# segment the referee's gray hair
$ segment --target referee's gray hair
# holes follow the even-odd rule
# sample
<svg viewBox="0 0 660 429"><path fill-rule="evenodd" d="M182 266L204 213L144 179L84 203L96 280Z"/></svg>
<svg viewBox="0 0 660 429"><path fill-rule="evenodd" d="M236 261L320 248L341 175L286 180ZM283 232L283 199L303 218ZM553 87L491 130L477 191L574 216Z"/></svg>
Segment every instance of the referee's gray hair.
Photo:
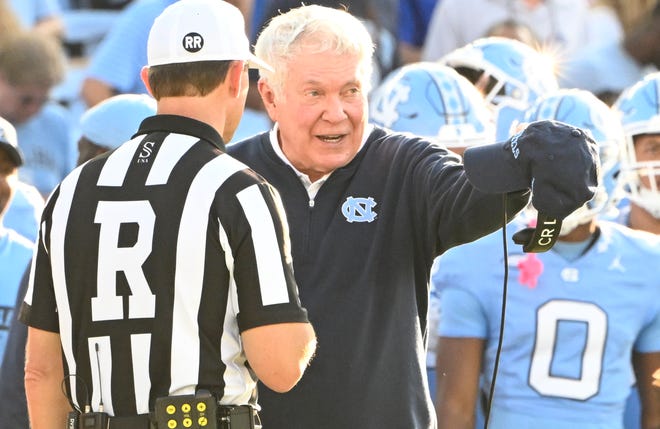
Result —
<svg viewBox="0 0 660 429"><path fill-rule="evenodd" d="M363 22L345 10L337 9L316 5L304 5L272 18L260 34L255 46L255 54L276 69L274 73L263 69L259 70L260 77L266 80L277 93L281 91L289 60L299 54L302 49L312 49L313 53L333 52L339 54L347 54L358 55L361 64L360 77L366 93L370 88L373 63L374 44L368 30Z"/></svg>

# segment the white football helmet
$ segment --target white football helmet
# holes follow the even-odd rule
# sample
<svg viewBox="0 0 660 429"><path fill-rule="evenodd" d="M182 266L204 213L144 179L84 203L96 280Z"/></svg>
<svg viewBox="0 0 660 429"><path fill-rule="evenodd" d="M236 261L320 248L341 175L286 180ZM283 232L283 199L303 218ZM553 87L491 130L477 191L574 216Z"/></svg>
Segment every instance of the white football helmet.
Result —
<svg viewBox="0 0 660 429"><path fill-rule="evenodd" d="M494 126L492 115L480 93L469 81L450 67L431 62L420 62L404 66L390 73L378 88L373 91L370 102L370 118L373 123L400 132L408 132L421 136L431 138L454 150L463 149L469 146L492 143L494 138Z"/></svg>
<svg viewBox="0 0 660 429"><path fill-rule="evenodd" d="M524 122L530 122L541 120L556 120L581 129L598 144L601 169L600 168L599 186L593 198L563 220L560 236L567 234L580 225L589 222L597 215L605 210L613 208L617 196L615 177L619 161L619 148L623 139L623 132L615 112L602 101L589 91L576 89L561 89L541 97L528 109L524 116Z"/></svg>
<svg viewBox="0 0 660 429"><path fill-rule="evenodd" d="M624 193L630 200L650 213L656 218L660 218L660 159L657 155L651 159L640 161L635 149L635 136L647 134L660 134L660 71L650 74L622 93L613 106L615 111L619 113L625 137L622 147L621 168L618 180Z"/></svg>
<svg viewBox="0 0 660 429"><path fill-rule="evenodd" d="M521 120L524 113L539 96L546 94L559 88L554 71L554 66L550 58L526 44L517 40L501 37L484 37L476 40L447 54L438 61L441 63L450 66L466 77L474 84L483 88L484 96L495 112L496 128L496 140L501 141L507 140L513 133L512 126Z"/></svg>

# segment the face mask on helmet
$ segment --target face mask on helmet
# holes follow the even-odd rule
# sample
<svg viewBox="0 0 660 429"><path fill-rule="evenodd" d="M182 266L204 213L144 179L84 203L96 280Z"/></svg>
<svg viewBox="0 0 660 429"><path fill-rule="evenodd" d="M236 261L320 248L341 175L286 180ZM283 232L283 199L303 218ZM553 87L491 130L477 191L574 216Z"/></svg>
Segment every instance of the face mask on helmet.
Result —
<svg viewBox="0 0 660 429"><path fill-rule="evenodd" d="M478 39L463 47L456 49L440 59L441 63L450 66L466 77L482 91L486 100L494 111L497 129L496 140L503 141L510 137L513 122L521 120L524 113L538 97L558 89L558 85L551 59L528 45L517 40L500 37L489 37Z"/></svg>
<svg viewBox="0 0 660 429"><path fill-rule="evenodd" d="M660 71L648 75L643 79L624 91L617 100L613 107L620 117L625 138L621 148L622 153L620 174L617 179L624 194L629 200L644 209L656 218L660 218Z"/></svg>
<svg viewBox="0 0 660 429"><path fill-rule="evenodd" d="M492 116L481 95L472 84L449 67L436 63L422 62L404 66L392 72L372 94L370 102L370 118L373 123L400 132L408 132L421 136L431 138L460 153L465 147L493 142L493 127Z"/></svg>
<svg viewBox="0 0 660 429"><path fill-rule="evenodd" d="M580 128L592 137L599 147L600 169L599 186L593 198L562 221L562 227L560 235L566 235L572 231L578 226L589 222L598 214L613 207L617 193L614 177L618 166L618 150L620 143L623 139L623 133L615 114L609 107L590 92L576 89L561 89L540 98L534 104L526 113L524 117L524 122L531 122L539 120L556 120Z"/></svg>

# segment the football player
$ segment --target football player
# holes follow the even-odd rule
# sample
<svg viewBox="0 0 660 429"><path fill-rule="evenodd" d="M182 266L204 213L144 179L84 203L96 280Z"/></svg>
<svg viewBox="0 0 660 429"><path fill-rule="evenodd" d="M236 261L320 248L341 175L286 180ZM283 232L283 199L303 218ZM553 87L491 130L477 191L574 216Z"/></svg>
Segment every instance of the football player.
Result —
<svg viewBox="0 0 660 429"><path fill-rule="evenodd" d="M482 93L494 112L496 124L496 141L503 141L509 138L515 122L520 122L526 110L541 96L559 88L554 71L554 65L551 57L518 40L501 37L492 36L478 39L443 56L439 61L455 69L473 83Z"/></svg>
<svg viewBox="0 0 660 429"><path fill-rule="evenodd" d="M432 284L440 292L440 318L438 330L437 367L438 376L436 408L440 428L474 428L474 407L481 395L489 398L488 428L583 429L622 429L623 413L631 382L632 364L640 379L651 386L653 370L660 365L660 292L660 237L596 218L608 206L610 190L602 185L592 200L565 219L559 240L548 253L525 253L511 242L511 235L523 224L525 217L518 218L507 229L508 253L502 254L502 231L450 250L437 259L432 274ZM588 91L562 90L540 98L526 115L524 120L555 119L588 131L599 145L603 178L616 166L616 141L621 134L612 111ZM660 422L660 395L650 395L646 385L641 389L643 427L652 427ZM483 381L483 391L479 393L480 377ZM605 185L613 182L600 180Z"/></svg>

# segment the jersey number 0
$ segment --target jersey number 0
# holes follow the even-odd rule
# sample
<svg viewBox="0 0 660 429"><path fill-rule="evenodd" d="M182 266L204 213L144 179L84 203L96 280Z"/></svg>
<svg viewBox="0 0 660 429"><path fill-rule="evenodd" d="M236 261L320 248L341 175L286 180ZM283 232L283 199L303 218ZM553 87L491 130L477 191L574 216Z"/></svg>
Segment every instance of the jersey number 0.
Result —
<svg viewBox="0 0 660 429"><path fill-rule="evenodd" d="M529 383L537 392L543 395L578 400L586 400L598 393L607 333L607 317L604 311L593 303L562 300L552 300L541 306L537 312L536 338L529 375ZM580 322L586 324L586 337L581 355L581 362L575 362L581 369L579 377L575 378L553 375L551 370L555 350L562 345L557 343L558 328L561 321Z"/></svg>

